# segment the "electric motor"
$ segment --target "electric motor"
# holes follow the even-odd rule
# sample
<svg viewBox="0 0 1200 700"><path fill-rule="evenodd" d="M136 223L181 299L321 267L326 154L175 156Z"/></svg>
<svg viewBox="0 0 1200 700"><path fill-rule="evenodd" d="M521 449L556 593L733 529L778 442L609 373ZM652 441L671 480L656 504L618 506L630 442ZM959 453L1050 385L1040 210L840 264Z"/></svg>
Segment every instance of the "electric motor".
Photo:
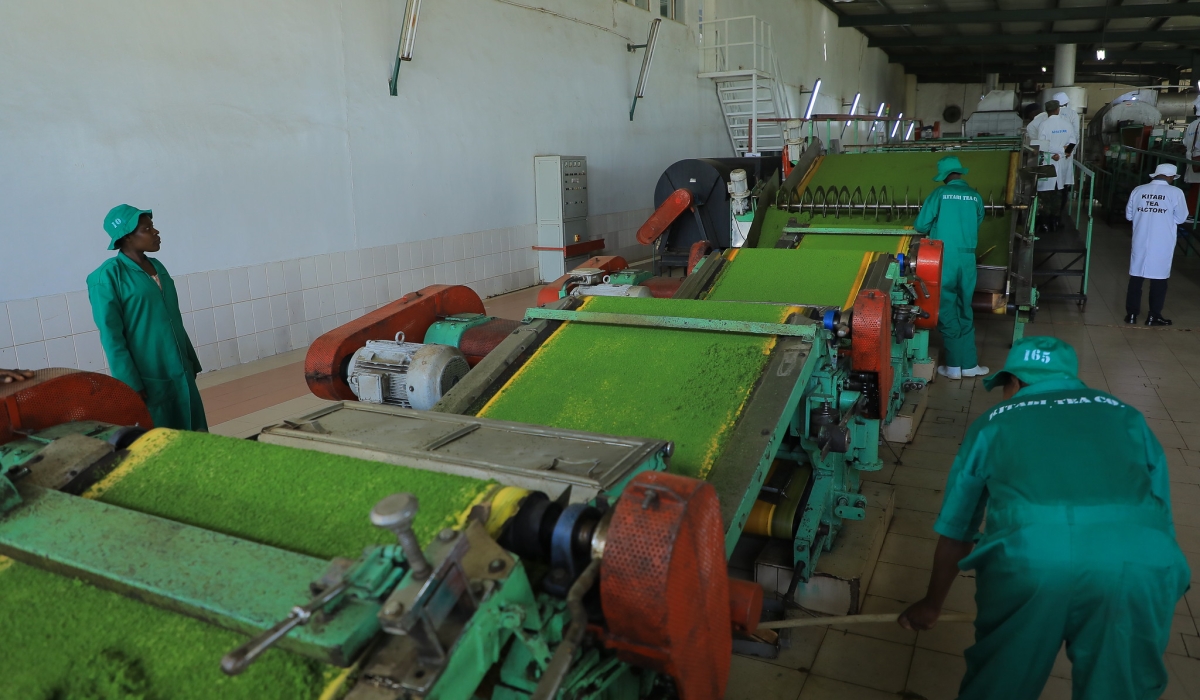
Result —
<svg viewBox="0 0 1200 700"><path fill-rule="evenodd" d="M381 340L367 341L365 346L354 353L347 368L347 383L359 400L366 403L386 404L427 411L469 371L468 361L458 349L447 345L412 343L403 341L403 333L398 333L394 341Z"/></svg>

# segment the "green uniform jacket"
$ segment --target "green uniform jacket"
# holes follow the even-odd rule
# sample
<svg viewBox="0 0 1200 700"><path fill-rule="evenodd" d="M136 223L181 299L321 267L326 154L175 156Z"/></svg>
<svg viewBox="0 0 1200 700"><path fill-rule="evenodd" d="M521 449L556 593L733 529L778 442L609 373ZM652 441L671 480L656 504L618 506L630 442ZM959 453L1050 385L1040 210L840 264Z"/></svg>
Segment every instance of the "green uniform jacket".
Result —
<svg viewBox="0 0 1200 700"><path fill-rule="evenodd" d="M959 700L1038 698L1064 641L1073 666L1075 698L1126 700L1157 700L1166 689L1167 673L1163 660L1175 607L1191 581L1189 566L1175 539L1171 515L1168 465L1162 447L1137 409L1074 378L1036 382L983 414L969 429L949 474L942 509L934 528L940 535L967 542L977 534L986 507L986 529L972 553L959 563L961 570L976 569L976 644L965 651L967 666Z"/></svg>
<svg viewBox="0 0 1200 700"><path fill-rule="evenodd" d="M155 259L149 258L157 272L162 288L132 260L119 253L106 261L87 277L89 300L112 375L137 391L147 393L147 405L155 426L188 430L207 430L207 425L195 378L201 366L183 324L175 285L163 265Z"/></svg>
<svg viewBox="0 0 1200 700"><path fill-rule="evenodd" d="M982 197L964 180L958 179L937 188L927 197L914 224L916 232L930 234L931 239L944 241L947 254L968 247L973 255L978 242L978 229L984 218L985 212Z"/></svg>
<svg viewBox="0 0 1200 700"><path fill-rule="evenodd" d="M972 368L978 365L971 303L977 280L976 260L975 256L978 239L978 228L984 217L983 201L980 195L963 180L957 179L935 189L924 202L914 225L917 232L930 234L931 239L944 241L940 301L937 326L943 338L944 364L950 367Z"/></svg>

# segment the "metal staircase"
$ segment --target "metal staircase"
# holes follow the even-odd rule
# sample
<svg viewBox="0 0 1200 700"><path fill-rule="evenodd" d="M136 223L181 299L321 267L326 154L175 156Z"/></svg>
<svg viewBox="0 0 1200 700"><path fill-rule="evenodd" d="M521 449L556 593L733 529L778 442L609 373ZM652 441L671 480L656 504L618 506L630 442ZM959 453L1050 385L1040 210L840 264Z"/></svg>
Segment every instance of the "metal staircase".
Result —
<svg viewBox="0 0 1200 700"><path fill-rule="evenodd" d="M767 151L782 151L784 144L783 128L785 120L797 116L790 113L777 58L773 50L771 27L753 15L700 22L700 77L713 79L733 149L738 156Z"/></svg>

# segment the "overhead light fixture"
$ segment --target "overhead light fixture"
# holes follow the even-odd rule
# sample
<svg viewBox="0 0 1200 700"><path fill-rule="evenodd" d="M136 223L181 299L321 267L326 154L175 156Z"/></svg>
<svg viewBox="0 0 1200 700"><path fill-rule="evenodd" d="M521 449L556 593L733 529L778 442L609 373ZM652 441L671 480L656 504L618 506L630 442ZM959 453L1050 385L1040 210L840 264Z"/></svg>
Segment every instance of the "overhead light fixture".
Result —
<svg viewBox="0 0 1200 700"><path fill-rule="evenodd" d="M852 103L849 113L852 116L854 116L860 101L861 93L856 93L855 97ZM852 121L847 119L846 126L849 126Z"/></svg>
<svg viewBox="0 0 1200 700"><path fill-rule="evenodd" d="M876 114L877 118L882 116L884 112L886 105L884 102L881 102L878 109Z"/></svg>
<svg viewBox="0 0 1200 700"><path fill-rule="evenodd" d="M896 135L901 122L903 118L903 111L898 116L896 121L890 133L889 138L894 138Z"/></svg>
<svg viewBox="0 0 1200 700"><path fill-rule="evenodd" d="M804 118L807 119L811 118L822 82L819 78L814 85L806 111Z"/></svg>
<svg viewBox="0 0 1200 700"><path fill-rule="evenodd" d="M915 125L915 121L910 123L905 135L904 140L908 140L911 139Z"/></svg>
<svg viewBox="0 0 1200 700"><path fill-rule="evenodd" d="M1106 59L1106 50L1102 48L1096 49L1096 56L1097 60L1102 61Z"/></svg>
<svg viewBox="0 0 1200 700"><path fill-rule="evenodd" d="M1042 73L1046 73L1047 71L1047 67L1045 66L1041 66L1041 71Z"/></svg>

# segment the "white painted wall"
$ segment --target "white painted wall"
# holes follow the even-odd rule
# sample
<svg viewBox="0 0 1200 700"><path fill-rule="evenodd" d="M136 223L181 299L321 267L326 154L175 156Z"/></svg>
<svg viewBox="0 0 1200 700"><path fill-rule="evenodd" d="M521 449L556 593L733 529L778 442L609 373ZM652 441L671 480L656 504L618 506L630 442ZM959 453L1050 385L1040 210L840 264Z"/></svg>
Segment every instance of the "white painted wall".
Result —
<svg viewBox="0 0 1200 700"><path fill-rule="evenodd" d="M807 105L808 94L817 79L823 80L814 113L846 113L857 91L864 93L858 111L863 114L873 113L881 101L893 105L892 114L903 109L904 88L903 69L899 64L889 64L886 54L878 48L868 48L866 36L854 29L838 28L835 14L815 0L725 0L719 3L721 16L758 15L771 25L775 50L779 58L785 84L802 89L801 109Z"/></svg>
<svg viewBox="0 0 1200 700"><path fill-rule="evenodd" d="M697 78L696 0L689 0L686 24L664 20L647 95L631 124L627 114L642 58L625 44L643 42L652 14L617 0L444 0L423 4L415 60L402 67L399 98L387 94L403 0L128 1L100 4L83 0L48 0L6 5L0 28L0 65L5 66L0 101L0 228L7 245L31 252L8 258L0 278L0 365L98 367L83 280L108 254L101 222L109 207L124 202L153 210L165 244L159 257L189 291L184 316L207 369L304 346L320 332L433 281L470 284L486 295L533 284L533 155L553 153L586 154L589 164L590 228L616 248L631 246L633 233L650 210L654 183L668 164L683 158L732 153L711 82ZM896 100L895 67L813 0L709 0L709 15L758 14L772 22L785 78L798 86L823 77L826 96Z"/></svg>

